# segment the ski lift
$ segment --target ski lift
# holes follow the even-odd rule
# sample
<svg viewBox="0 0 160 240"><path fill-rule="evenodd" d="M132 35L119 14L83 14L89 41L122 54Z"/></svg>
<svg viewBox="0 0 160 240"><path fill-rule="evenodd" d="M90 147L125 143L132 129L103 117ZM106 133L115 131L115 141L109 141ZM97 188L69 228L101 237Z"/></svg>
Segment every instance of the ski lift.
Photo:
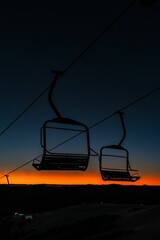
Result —
<svg viewBox="0 0 160 240"><path fill-rule="evenodd" d="M77 170L84 171L87 169L91 152L89 135L89 131L88 127L84 124L69 118L65 118L61 116L61 115L55 106L52 100L52 92L55 85L60 76L61 72L55 72L55 77L51 86L48 97L50 105L57 116L56 118L52 119L46 121L41 129L41 144L43 148L43 152L41 162L36 159L33 162L33 167L37 170ZM53 131L58 131L58 135L61 132L65 133L68 132L70 133L74 131L77 134L68 139L70 140L76 137L82 133L84 138L81 144L84 148L79 150L74 146L75 152L71 151L66 147L67 151L55 151L60 145L64 145L69 141L66 140L61 144L53 148L48 148L48 132ZM53 138L56 135L51 134ZM74 143L75 145L75 140Z"/></svg>
<svg viewBox="0 0 160 240"><path fill-rule="evenodd" d="M121 112L116 112L119 114L123 129L123 134L122 138L119 143L120 144L114 145L110 145L101 147L100 152L99 159L99 163L101 176L104 181L129 181L134 182L140 179L140 177L138 173L138 170L133 170L130 165L129 160L129 153L127 149L126 149L121 145L125 138L126 134L126 129L124 123L123 117L123 113ZM117 169L117 165L118 163L118 167Z"/></svg>

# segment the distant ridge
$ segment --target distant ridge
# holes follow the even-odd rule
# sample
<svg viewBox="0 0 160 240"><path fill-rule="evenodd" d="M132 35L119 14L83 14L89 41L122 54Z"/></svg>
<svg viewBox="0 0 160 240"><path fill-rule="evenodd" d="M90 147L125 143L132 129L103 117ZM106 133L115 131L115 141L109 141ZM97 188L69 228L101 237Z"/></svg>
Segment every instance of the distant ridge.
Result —
<svg viewBox="0 0 160 240"><path fill-rule="evenodd" d="M117 183L113 184L100 184L102 185L96 184L10 184L11 187L21 187L32 186L39 187L37 186L46 187L83 187L87 186L94 187L100 187L98 188L105 187L113 187L117 186L122 187L160 187L160 184L159 186L157 185L149 185L145 184L141 185L135 185L129 184L131 185L120 184L116 184ZM0 188L2 186L7 186L8 188L8 184L0 184Z"/></svg>

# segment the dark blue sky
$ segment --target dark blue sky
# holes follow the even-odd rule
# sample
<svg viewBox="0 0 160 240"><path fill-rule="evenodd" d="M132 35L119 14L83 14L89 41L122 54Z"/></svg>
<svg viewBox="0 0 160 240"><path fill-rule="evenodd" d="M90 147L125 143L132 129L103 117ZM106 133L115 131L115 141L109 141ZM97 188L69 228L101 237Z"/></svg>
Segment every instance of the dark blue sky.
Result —
<svg viewBox="0 0 160 240"><path fill-rule="evenodd" d="M0 30L1 34L0 43L0 77L1 81L0 96L1 121L0 128L1 132L11 122L45 89L51 84L53 77L51 70L65 70L72 62L128 5L131 1L124 0L94 1L70 1L58 0L50 1L43 1L28 3L12 1L0 4ZM60 80L57 84L54 98L57 106L62 115L82 122L90 126L101 120L160 85L159 77L160 51L160 11L142 5L137 1L102 37ZM132 166L139 169L142 176L159 176L160 164L159 158L160 154L160 112L159 108L160 98L160 92L158 91L149 97L125 110L125 119L127 134L124 144L130 152ZM0 165L2 172L7 172L37 156L42 153L39 138L40 129L44 121L56 116L48 103L47 92L9 129L0 137L1 147L1 161ZM121 135L121 127L118 116L114 117L91 129L91 145L97 152L102 145L117 143ZM98 171L97 159L90 164L90 170ZM35 171L30 164L26 167L26 171ZM159 7L157 0L154 6Z"/></svg>

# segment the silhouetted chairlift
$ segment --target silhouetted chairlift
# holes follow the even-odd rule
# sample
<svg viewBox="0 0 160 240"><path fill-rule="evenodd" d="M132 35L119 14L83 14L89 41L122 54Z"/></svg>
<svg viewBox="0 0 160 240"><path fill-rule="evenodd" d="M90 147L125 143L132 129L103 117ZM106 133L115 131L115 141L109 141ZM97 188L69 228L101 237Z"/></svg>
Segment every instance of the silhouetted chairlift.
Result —
<svg viewBox="0 0 160 240"><path fill-rule="evenodd" d="M51 86L50 89L48 97L50 105L57 116L56 118L49 120L46 121L43 126L41 130L41 144L43 148L43 153L41 161L37 161L37 159L34 160L32 166L38 170L77 170L84 171L88 168L89 159L91 155L91 151L93 151L95 155L97 153L96 152L90 148L90 144L89 131L88 127L84 124L69 118L65 118L61 116L61 115L53 103L52 98L52 92L58 79L59 79L59 72L56 72L55 77ZM76 153L70 152L63 152L52 150L56 148L48 149L47 142L48 141L47 136L47 131L49 130L53 130L66 132L67 131L71 132L73 131L77 133L75 136L79 135L82 133L84 136L84 141L81 145L85 145L84 149L79 151L74 152ZM50 126L50 124L54 125L56 126Z"/></svg>
<svg viewBox="0 0 160 240"><path fill-rule="evenodd" d="M140 177L138 173L138 170L133 170L130 165L129 160L129 153L127 149L126 149L122 146L121 145L124 140L126 135L126 131L123 118L122 116L123 114L122 112L118 112L118 113L120 117L123 129L123 135L118 145L110 145L101 147L100 152L99 159L99 163L101 176L104 181L129 181L134 182L140 179ZM115 165L119 164L120 161L120 164L122 160L123 162L123 168L116 168ZM108 163L111 163L111 166L106 165L108 160Z"/></svg>

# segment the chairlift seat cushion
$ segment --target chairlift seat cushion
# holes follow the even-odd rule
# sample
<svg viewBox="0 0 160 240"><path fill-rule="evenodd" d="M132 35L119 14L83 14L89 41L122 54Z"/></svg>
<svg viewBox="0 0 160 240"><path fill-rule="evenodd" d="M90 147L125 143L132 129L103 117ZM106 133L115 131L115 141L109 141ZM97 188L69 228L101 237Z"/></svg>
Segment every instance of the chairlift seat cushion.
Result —
<svg viewBox="0 0 160 240"><path fill-rule="evenodd" d="M38 164L34 163L33 166L38 170L82 170L82 171L86 170L88 164L89 156L85 154L45 154L42 158L42 159L41 163Z"/></svg>
<svg viewBox="0 0 160 240"><path fill-rule="evenodd" d="M121 181L133 181L131 182L137 181L140 177L137 175L131 175L129 171L123 171L107 170L101 170L101 173L103 180Z"/></svg>

